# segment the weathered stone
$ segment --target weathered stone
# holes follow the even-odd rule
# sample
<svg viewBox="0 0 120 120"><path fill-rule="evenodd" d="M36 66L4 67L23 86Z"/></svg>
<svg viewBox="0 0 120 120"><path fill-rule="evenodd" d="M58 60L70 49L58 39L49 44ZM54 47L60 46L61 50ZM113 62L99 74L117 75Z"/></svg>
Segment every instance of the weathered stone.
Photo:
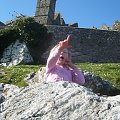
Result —
<svg viewBox="0 0 120 120"><path fill-rule="evenodd" d="M50 26L46 26L49 32L52 32L53 34L51 45L46 51L43 55L41 55L45 64L49 54L50 49L56 45L59 41L64 39L66 38L68 34L72 34L72 39L70 42L70 43L72 46L71 50L70 48L72 59L72 61L76 63L84 62L101 63L119 63L120 61L120 46L119 48L120 42L120 32L116 31L97 30L89 29L78 28L68 27L52 26L48 25ZM11 53L7 47L5 57L4 56L1 60L2 63L6 63L8 66L8 61L10 61L10 57ZM22 61L21 58L24 59L20 56L23 56L22 50L21 49L18 59L18 61ZM36 61L39 61L38 55L39 57L40 55L38 51L35 55ZM14 46L14 50L13 50L16 54L17 49ZM12 49L13 44L11 44L10 46ZM14 59L16 55L13 54ZM25 57L27 58L29 57ZM28 60L30 59L26 59Z"/></svg>
<svg viewBox="0 0 120 120"><path fill-rule="evenodd" d="M4 85L4 93L3 91L2 95L4 98L0 105L0 114L1 120L9 120L9 119L13 120L17 120L21 119L27 120L31 119L34 120L38 119L45 120L51 119L54 120L58 120L62 119L67 120L67 119L71 120L80 119L80 120L93 119L97 120L101 119L105 120L108 119L113 119L119 120L120 118L120 95L111 97L105 97L99 96L92 92L98 92L102 88L109 91L110 92L112 89L114 93L115 88L108 82L101 79L100 77L86 71L83 71L84 77L85 75L86 82L84 86L81 86L75 83L71 83L62 81L58 82L48 83L44 80L44 77L45 67L43 67L36 73L31 73L30 75L26 76L26 81L30 85L24 88L18 88L17 86L13 85L7 85L9 84Z"/></svg>
<svg viewBox="0 0 120 120"><path fill-rule="evenodd" d="M106 80L103 80L98 76L94 74L87 71L82 71L85 78L85 82L84 86L89 89L93 92L100 95L108 95L106 96L113 95L111 96L116 95L120 94L120 90L119 90L112 85ZM25 77L25 80L28 85L32 85L36 83L39 84L37 83L45 82L44 75L45 71L45 67L42 67L38 72L29 74Z"/></svg>
<svg viewBox="0 0 120 120"><path fill-rule="evenodd" d="M1 82L0 84L0 94L3 92L4 88L3 84Z"/></svg>
<svg viewBox="0 0 120 120"><path fill-rule="evenodd" d="M18 39L13 45L13 43L9 46L7 47L3 54L3 58L0 60L1 62L1 66L11 66L20 64L21 62L24 63L32 63L33 62L33 58L31 56L25 43L20 43Z"/></svg>
<svg viewBox="0 0 120 120"><path fill-rule="evenodd" d="M85 71L83 71L83 72L85 79L86 82L85 82L84 86L90 89L91 91L100 95L116 95L120 94L120 90L119 90L113 86L113 85L108 82L110 81L104 80L103 80L98 76L92 73Z"/></svg>
<svg viewBox="0 0 120 120"><path fill-rule="evenodd" d="M27 74L24 79L25 79L25 80L28 85L32 85L36 83L37 83L37 84L42 82L45 81L44 76L45 71L45 67L41 67L39 71L35 73Z"/></svg>
<svg viewBox="0 0 120 120"><path fill-rule="evenodd" d="M62 82L48 83L41 83L35 84L31 86L26 87L18 92L15 96L8 97L0 106L2 105L2 110L0 114L0 116L1 120L34 120L38 119L43 120L102 120L119 120L120 118L120 95L112 97L101 97L95 94L84 87L78 85L74 83L65 82L61 81Z"/></svg>
<svg viewBox="0 0 120 120"><path fill-rule="evenodd" d="M37 2L37 6L35 15L35 19L38 23L42 24L46 24L51 25L54 23L54 16L55 8L56 0L38 0Z"/></svg>
<svg viewBox="0 0 120 120"><path fill-rule="evenodd" d="M18 92L19 93L22 88L20 88L17 86L10 84L5 84L4 87L2 95L3 93L4 95L4 97L7 98L15 96Z"/></svg>
<svg viewBox="0 0 120 120"><path fill-rule="evenodd" d="M73 35L72 36L70 43L72 46L71 50L70 48L72 59L72 61L77 63L84 62L101 63L120 63L120 32L118 31L111 31L101 30L97 30L82 28L65 27L57 26L53 26L47 25L48 30L53 33L53 38L51 45L46 51L43 55L43 59L45 60L45 64L48 57L50 49L57 44L60 40L64 40L67 36L69 34Z"/></svg>
<svg viewBox="0 0 120 120"><path fill-rule="evenodd" d="M5 98L1 93L0 95L0 105L3 101L4 103Z"/></svg>

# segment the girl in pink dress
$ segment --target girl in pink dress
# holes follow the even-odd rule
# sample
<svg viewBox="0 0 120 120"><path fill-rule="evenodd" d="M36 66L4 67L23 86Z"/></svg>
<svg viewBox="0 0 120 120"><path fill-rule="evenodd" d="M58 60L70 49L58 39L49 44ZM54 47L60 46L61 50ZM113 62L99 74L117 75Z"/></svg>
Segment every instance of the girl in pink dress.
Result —
<svg viewBox="0 0 120 120"><path fill-rule="evenodd" d="M68 44L68 43L70 39L70 35L68 35L67 39L64 40L59 42L59 44L54 47L51 51L49 56L47 60L46 68L45 77L48 82L52 82L65 81L75 82L76 83L82 85L85 83L85 80L83 75L80 69L79 69L71 62L71 58L68 53L68 48L71 48L72 46Z"/></svg>

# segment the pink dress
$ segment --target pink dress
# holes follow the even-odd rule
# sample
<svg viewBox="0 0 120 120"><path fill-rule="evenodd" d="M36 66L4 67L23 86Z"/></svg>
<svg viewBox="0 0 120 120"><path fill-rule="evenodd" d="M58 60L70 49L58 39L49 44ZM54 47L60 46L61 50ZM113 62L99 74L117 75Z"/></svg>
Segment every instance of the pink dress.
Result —
<svg viewBox="0 0 120 120"><path fill-rule="evenodd" d="M80 69L76 68L72 70L69 69L65 67L61 66L57 64L56 63L61 53L61 51L57 49L52 53L51 53L47 61L45 76L46 80L49 82L65 81L68 81L77 83L81 85L82 85L86 82L85 81L84 77Z"/></svg>

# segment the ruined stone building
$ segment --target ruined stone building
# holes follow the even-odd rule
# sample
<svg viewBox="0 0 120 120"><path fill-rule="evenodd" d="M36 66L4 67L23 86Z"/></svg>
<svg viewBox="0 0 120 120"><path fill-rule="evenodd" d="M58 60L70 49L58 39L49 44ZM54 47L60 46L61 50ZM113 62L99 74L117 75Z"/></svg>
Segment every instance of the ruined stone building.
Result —
<svg viewBox="0 0 120 120"><path fill-rule="evenodd" d="M109 31L105 29L106 27L105 25L103 30L92 29L88 28L78 28L78 24L69 25L65 23L64 19L61 17L60 13L55 13L55 10L56 0L38 0L37 5L35 16L36 21L42 24L45 24L48 30L53 33L53 36L52 41L53 39L52 46L53 46L61 40L63 40L69 34L73 35L72 36L72 39L70 44L72 45L71 51L72 61L77 63L82 62L103 62L101 63L108 62L120 62L120 32L118 31ZM43 57L46 61L50 49L48 47L48 49L44 55L43 56Z"/></svg>
<svg viewBox="0 0 120 120"><path fill-rule="evenodd" d="M56 0L38 0L37 3L36 11L35 16L36 21L40 23L41 24L53 25L54 23L54 18L55 8Z"/></svg>
<svg viewBox="0 0 120 120"><path fill-rule="evenodd" d="M69 26L78 27L78 23L74 23L69 25L70 24L66 24L60 13L55 13L55 10L56 0L38 0L37 3L36 11L35 13L35 17L36 21L40 23L40 24L51 25L67 26Z"/></svg>

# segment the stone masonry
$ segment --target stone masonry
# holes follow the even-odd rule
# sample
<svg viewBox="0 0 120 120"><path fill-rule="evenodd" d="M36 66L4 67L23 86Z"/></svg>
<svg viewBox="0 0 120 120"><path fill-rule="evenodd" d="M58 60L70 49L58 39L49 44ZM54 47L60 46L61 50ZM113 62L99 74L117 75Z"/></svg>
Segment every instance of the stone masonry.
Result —
<svg viewBox="0 0 120 120"><path fill-rule="evenodd" d="M35 17L36 21L40 23L41 24L45 24L50 25L54 24L54 18L55 8L56 0L38 0L36 10Z"/></svg>
<svg viewBox="0 0 120 120"><path fill-rule="evenodd" d="M78 23L66 24L62 16L59 12L57 13L55 13L55 8L56 0L38 0L37 3L37 5L35 15L34 17L37 22L41 24L48 25L52 25L67 26L78 27Z"/></svg>
<svg viewBox="0 0 120 120"><path fill-rule="evenodd" d="M70 42L71 45L72 43L72 48L70 49L72 57L73 62L79 63L80 62L88 62L99 63L112 62L119 63L120 61L120 32L118 31L97 30L93 29L79 28L64 26L59 26L47 25L48 30L53 33L53 40L51 44L51 45L43 56L44 59L46 60L48 56L49 52L49 50L61 40L65 39L69 33L70 34L72 35L72 39Z"/></svg>
<svg viewBox="0 0 120 120"><path fill-rule="evenodd" d="M120 32L118 31L111 31L105 30L106 28L106 26L104 26L104 30L91 29L83 28L79 28L78 29L77 24L70 25L72 26L67 25L61 17L60 13L56 14L54 14L55 10L55 6L56 0L38 0L35 17L36 21L40 23L41 24L45 24L49 32L52 32L53 34L52 43L50 39L51 45L42 56L43 57L43 60L45 64L49 54L50 49L54 46L61 40L65 39L69 33L70 34L72 35L72 39L70 42L70 43L72 46L71 50L70 48L72 59L72 61L77 63L82 62L102 63L111 62L116 63L120 63ZM37 57L42 55L38 54L36 54L36 61L40 61Z"/></svg>
<svg viewBox="0 0 120 120"><path fill-rule="evenodd" d="M105 29L104 30L90 29L82 28L78 28L78 24L76 23L72 25L66 24L64 20L61 16L60 13L56 14L55 13L55 8L56 0L38 0L37 5L35 16L36 21L42 24L46 25L49 31L53 33L53 40L50 47L45 51L47 52L43 54L43 58L46 64L46 61L49 54L49 50L61 40L65 39L67 36L67 34L71 34L72 35L72 39L70 43L71 45L72 43L72 49L70 49L72 57L73 62L78 62L76 63L83 62L93 62L97 63L110 62L115 62L119 63L120 61L120 32L116 31L109 31Z"/></svg>

